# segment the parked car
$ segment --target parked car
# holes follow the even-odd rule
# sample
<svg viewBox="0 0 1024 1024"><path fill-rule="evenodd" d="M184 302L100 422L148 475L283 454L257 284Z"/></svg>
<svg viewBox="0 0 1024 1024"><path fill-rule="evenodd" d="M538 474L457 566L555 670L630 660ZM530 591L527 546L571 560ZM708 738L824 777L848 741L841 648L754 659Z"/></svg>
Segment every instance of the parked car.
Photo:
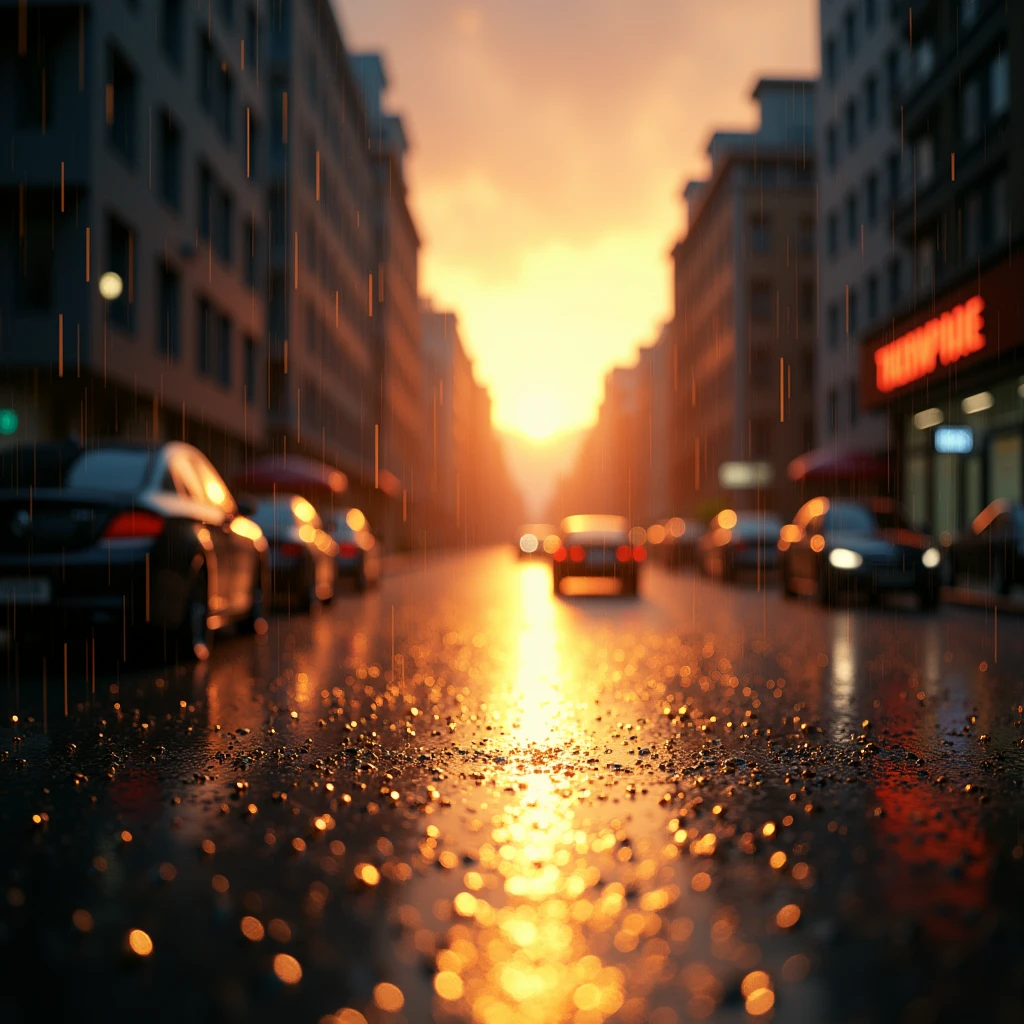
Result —
<svg viewBox="0 0 1024 1024"><path fill-rule="evenodd" d="M339 578L351 580L359 593L364 592L367 588L379 584L382 572L381 545L373 533L363 513L357 507L339 510L330 532L338 546L337 561L337 574Z"/></svg>
<svg viewBox="0 0 1024 1024"><path fill-rule="evenodd" d="M600 578L620 580L623 595L636 597L638 590L639 565L647 559L647 549L642 543L633 545L627 520L623 517L611 515L574 515L562 520L560 532L560 543L552 556L554 592L560 594L562 582L568 578Z"/></svg>
<svg viewBox="0 0 1024 1024"><path fill-rule="evenodd" d="M324 529L321 519L314 506L305 498L295 493L259 497L252 517L262 530L269 544L270 604L307 613L317 604L330 602L334 596L337 567L338 545Z"/></svg>
<svg viewBox="0 0 1024 1024"><path fill-rule="evenodd" d="M741 573L774 572L778 563L778 551L777 544L782 523L773 513L724 509L713 518L698 542L697 555L700 571L707 576L719 576L726 581L735 581Z"/></svg>
<svg viewBox="0 0 1024 1024"><path fill-rule="evenodd" d="M558 532L552 524L529 524L520 528L518 535L518 555L520 559L537 557L546 558L551 556L560 544Z"/></svg>
<svg viewBox="0 0 1024 1024"><path fill-rule="evenodd" d="M665 522L665 538L662 544L661 554L664 562L669 568L677 568L695 565L697 561L698 544L705 531L704 525L698 519L674 517Z"/></svg>
<svg viewBox="0 0 1024 1024"><path fill-rule="evenodd" d="M821 603L826 604L841 594L863 594L874 600L885 592L914 591L924 609L933 609L938 601L942 555L928 536L912 528L894 501L887 499L861 502L818 497L806 503L798 512L793 522L783 528L779 541L782 560L781 583L785 595L816 594Z"/></svg>
<svg viewBox="0 0 1024 1024"><path fill-rule="evenodd" d="M63 631L78 626L115 629L135 646L152 631L161 630L181 656L208 657L215 631L234 623L253 630L263 622L267 543L260 528L236 502L218 472L200 451L186 443L168 442L154 448L116 443L83 448L74 443L19 446L0 455L0 566L0 610L21 629L46 626Z"/></svg>
<svg viewBox="0 0 1024 1024"><path fill-rule="evenodd" d="M999 498L985 508L973 521L970 530L964 532L953 541L949 551L949 573L954 582L965 576L968 583L983 583L999 594L1008 594L1013 585L1024 583L1024 505Z"/></svg>

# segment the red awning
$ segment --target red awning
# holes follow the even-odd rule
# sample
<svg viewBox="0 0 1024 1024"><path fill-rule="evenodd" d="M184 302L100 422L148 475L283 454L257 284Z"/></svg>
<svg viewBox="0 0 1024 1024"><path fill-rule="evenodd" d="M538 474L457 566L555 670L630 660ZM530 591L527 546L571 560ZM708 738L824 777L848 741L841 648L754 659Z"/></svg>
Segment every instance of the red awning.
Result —
<svg viewBox="0 0 1024 1024"><path fill-rule="evenodd" d="M812 451L800 456L789 464L787 472L792 481L838 480L886 481L893 471L889 458L868 452L844 451L833 448L825 448Z"/></svg>
<svg viewBox="0 0 1024 1024"><path fill-rule="evenodd" d="M271 455L255 460L248 470L234 481L235 490L254 492L268 492L274 490L281 492L332 494L340 494L346 490L348 483L345 473L330 465L300 456Z"/></svg>

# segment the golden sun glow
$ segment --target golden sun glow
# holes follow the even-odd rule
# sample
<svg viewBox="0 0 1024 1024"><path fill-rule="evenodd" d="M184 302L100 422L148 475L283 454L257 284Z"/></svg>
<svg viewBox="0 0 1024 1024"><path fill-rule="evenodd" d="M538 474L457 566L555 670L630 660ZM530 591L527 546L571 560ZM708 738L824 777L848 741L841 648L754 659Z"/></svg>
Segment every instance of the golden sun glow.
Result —
<svg viewBox="0 0 1024 1024"><path fill-rule="evenodd" d="M535 440L542 440L550 437L564 427L565 417L555 397L543 394L527 393L522 396L516 404L512 420L516 432Z"/></svg>

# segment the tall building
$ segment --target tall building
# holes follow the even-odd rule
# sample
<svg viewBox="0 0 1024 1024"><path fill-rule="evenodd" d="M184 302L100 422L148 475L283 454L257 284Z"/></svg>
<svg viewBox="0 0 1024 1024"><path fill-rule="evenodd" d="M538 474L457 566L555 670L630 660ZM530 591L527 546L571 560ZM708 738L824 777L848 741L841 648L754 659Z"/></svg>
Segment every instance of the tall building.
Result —
<svg viewBox="0 0 1024 1024"><path fill-rule="evenodd" d="M906 27L910 69L901 82L894 115L902 120L907 158L893 225L896 237L913 253L913 270L899 311L861 344L861 390L866 406L887 413L899 475L899 492L912 517L942 536L964 528L991 500L1024 500L1024 313L1021 296L1024 219L1024 5L996 0L933 0L915 3Z"/></svg>
<svg viewBox="0 0 1024 1024"><path fill-rule="evenodd" d="M150 4L95 2L39 5L0 0L0 82L7 101L0 105L0 131L5 157L0 168L0 397L5 431L12 440L34 441L76 434L84 439L106 434L140 440L184 437L203 446L227 473L242 469L247 454L263 443L266 408L265 308L260 277L265 258L265 195L260 186L264 126L262 28L254 2L198 8L182 0Z"/></svg>
<svg viewBox="0 0 1024 1024"><path fill-rule="evenodd" d="M674 512L679 515L710 514L725 505L773 508L784 515L794 510L801 499L800 487L786 476L789 462L811 445L813 434L813 389L817 323L815 154L814 141L815 84L811 81L763 79L752 93L760 105L761 121L756 132L715 132L708 147L712 170L707 180L691 181L683 191L688 213L687 233L673 250L675 311L672 324L676 383L675 436L681 438L674 476Z"/></svg>
<svg viewBox="0 0 1024 1024"><path fill-rule="evenodd" d="M893 113L908 61L907 39L908 3L895 0L822 0L820 7L822 76L818 100L819 294L817 377L815 401L817 471L823 475L850 453L883 453L888 445L886 416L864 409L859 392L859 348L862 340L890 319L911 291L908 252L893 232L893 213L900 200L903 167L908 160L902 148L899 117Z"/></svg>
<svg viewBox="0 0 1024 1024"><path fill-rule="evenodd" d="M414 521L421 510L419 501L422 479L421 330L418 290L419 238L408 206L404 170L407 142L401 119L384 111L381 102L388 82L380 55L363 53L352 58L367 108L375 179L374 219L375 265L372 326L376 355L375 385L376 421L379 426L377 449L379 502L376 520L383 518L385 533L401 547L411 546ZM382 474L388 486L380 486Z"/></svg>
<svg viewBox="0 0 1024 1024"><path fill-rule="evenodd" d="M268 281L269 408L267 413L269 441L277 452L299 451L341 467L348 475L352 501L373 509L379 476L379 393L372 313L376 298L376 168L362 95L330 0L273 0L265 19L266 59L264 75L269 116L268 141L269 276Z"/></svg>

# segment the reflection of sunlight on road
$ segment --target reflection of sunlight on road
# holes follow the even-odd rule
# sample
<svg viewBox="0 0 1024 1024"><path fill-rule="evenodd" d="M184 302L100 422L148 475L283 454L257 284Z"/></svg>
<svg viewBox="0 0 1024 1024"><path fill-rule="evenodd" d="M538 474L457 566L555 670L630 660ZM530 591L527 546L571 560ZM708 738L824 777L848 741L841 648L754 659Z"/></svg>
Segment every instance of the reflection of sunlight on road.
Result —
<svg viewBox="0 0 1024 1024"><path fill-rule="evenodd" d="M831 620L832 635L831 668L832 735L834 739L841 739L854 727L856 708L856 698L858 666L856 656L859 620L851 614L833 616Z"/></svg>

